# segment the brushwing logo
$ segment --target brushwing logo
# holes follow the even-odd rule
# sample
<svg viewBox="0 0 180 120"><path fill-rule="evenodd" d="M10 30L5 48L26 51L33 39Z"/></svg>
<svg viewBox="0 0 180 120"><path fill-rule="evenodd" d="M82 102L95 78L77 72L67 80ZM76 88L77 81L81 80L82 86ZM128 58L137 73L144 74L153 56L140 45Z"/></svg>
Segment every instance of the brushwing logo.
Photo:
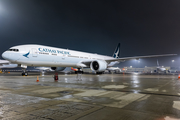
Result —
<svg viewBox="0 0 180 120"><path fill-rule="evenodd" d="M29 58L28 55L31 53L29 52L23 55L24 57Z"/></svg>
<svg viewBox="0 0 180 120"><path fill-rule="evenodd" d="M119 58L119 48L117 48L113 56L115 58Z"/></svg>
<svg viewBox="0 0 180 120"><path fill-rule="evenodd" d="M119 49L116 50L118 51L114 54L114 58L120 58L118 57L119 55Z"/></svg>
<svg viewBox="0 0 180 120"><path fill-rule="evenodd" d="M120 42L115 50L113 57L115 58L119 58L120 46Z"/></svg>

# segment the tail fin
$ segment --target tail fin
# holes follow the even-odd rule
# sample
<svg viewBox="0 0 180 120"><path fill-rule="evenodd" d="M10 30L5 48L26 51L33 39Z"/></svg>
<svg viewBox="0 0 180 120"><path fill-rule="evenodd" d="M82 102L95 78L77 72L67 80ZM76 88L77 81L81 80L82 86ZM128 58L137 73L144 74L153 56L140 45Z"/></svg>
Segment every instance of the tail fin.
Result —
<svg viewBox="0 0 180 120"><path fill-rule="evenodd" d="M119 43L114 52L113 57L115 58L119 58L120 50L120 43Z"/></svg>
<svg viewBox="0 0 180 120"><path fill-rule="evenodd" d="M157 58L157 65L159 68L159 63Z"/></svg>

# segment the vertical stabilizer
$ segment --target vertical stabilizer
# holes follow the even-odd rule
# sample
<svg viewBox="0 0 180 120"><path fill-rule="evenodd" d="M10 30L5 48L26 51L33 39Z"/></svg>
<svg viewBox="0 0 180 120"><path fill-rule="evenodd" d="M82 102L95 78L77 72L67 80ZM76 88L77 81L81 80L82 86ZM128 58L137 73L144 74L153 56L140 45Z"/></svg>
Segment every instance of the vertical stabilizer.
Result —
<svg viewBox="0 0 180 120"><path fill-rule="evenodd" d="M157 65L159 68L159 63L157 58Z"/></svg>
<svg viewBox="0 0 180 120"><path fill-rule="evenodd" d="M120 50L120 43L119 43L116 48L113 55L114 58L119 58Z"/></svg>

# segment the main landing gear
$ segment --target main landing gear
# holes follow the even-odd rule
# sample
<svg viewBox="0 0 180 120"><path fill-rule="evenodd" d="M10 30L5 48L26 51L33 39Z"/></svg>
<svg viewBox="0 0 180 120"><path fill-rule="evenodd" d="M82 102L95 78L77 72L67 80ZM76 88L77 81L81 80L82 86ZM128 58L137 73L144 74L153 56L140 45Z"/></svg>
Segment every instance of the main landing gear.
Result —
<svg viewBox="0 0 180 120"><path fill-rule="evenodd" d="M78 68L78 71L75 71L75 74L83 74L83 73L82 69Z"/></svg>
<svg viewBox="0 0 180 120"><path fill-rule="evenodd" d="M28 71L27 73L26 69L23 69L22 76L28 76Z"/></svg>

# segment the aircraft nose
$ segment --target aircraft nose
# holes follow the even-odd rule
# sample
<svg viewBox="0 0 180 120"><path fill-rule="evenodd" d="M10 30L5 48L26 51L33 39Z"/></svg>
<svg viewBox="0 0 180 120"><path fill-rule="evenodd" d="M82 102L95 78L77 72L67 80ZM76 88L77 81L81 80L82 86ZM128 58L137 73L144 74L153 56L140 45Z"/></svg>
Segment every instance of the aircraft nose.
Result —
<svg viewBox="0 0 180 120"><path fill-rule="evenodd" d="M8 59L9 58L9 54L6 52L5 51L2 55L2 56L4 59Z"/></svg>

